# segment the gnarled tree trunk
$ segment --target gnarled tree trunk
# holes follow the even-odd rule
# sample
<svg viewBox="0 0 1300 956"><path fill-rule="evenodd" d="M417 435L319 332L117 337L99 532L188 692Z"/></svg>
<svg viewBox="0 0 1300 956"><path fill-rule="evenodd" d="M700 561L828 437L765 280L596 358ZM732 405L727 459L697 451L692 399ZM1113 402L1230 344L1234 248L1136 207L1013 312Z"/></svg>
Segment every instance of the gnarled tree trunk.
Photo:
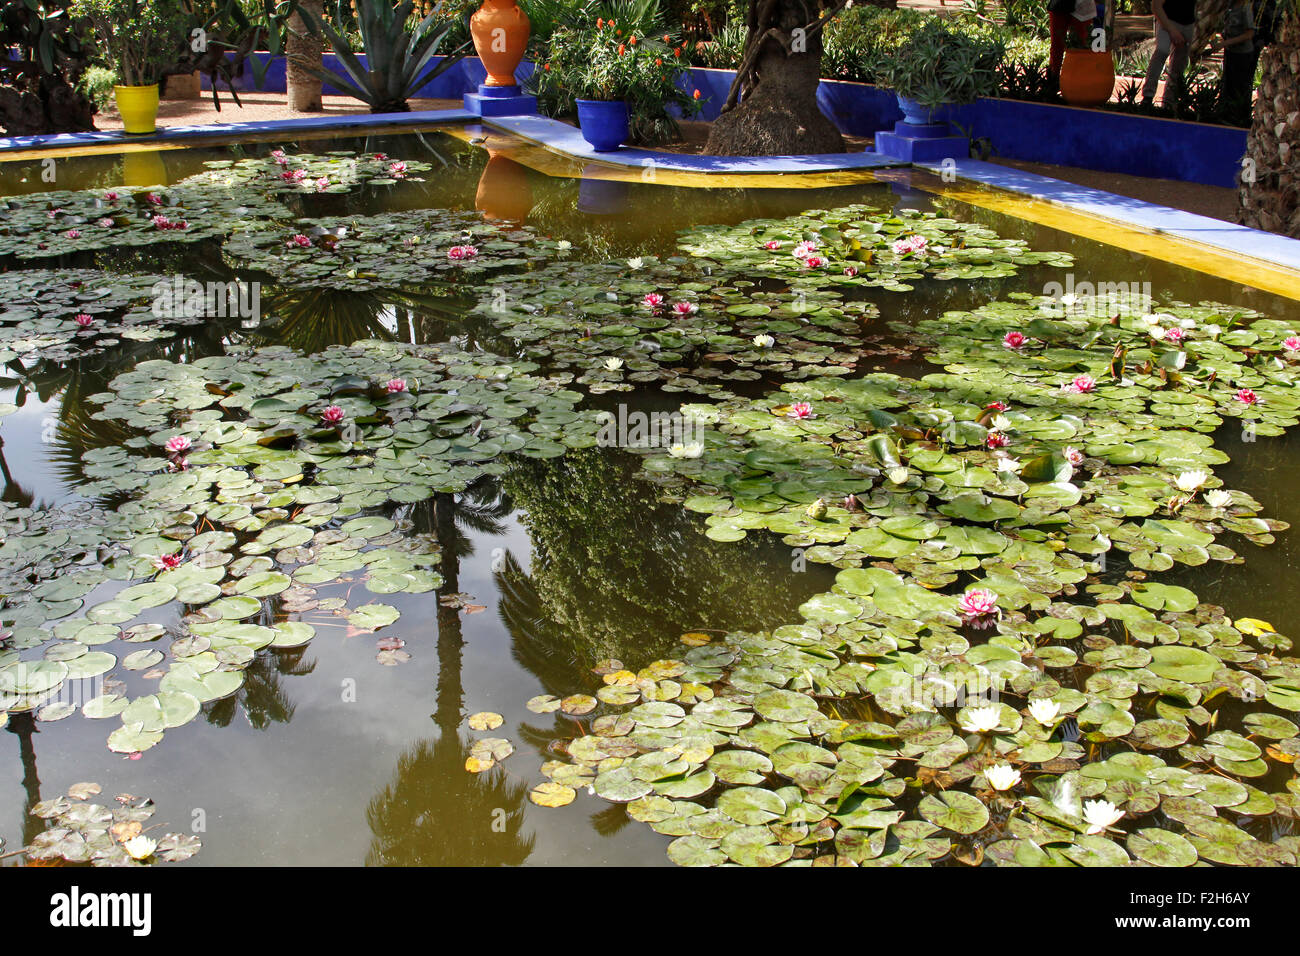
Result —
<svg viewBox="0 0 1300 956"><path fill-rule="evenodd" d="M1247 140L1247 158L1239 177L1240 206L1238 220L1241 224L1300 239L1300 0L1289 0L1274 42L1264 48L1261 56L1262 78L1254 106L1253 121Z"/></svg>
<svg viewBox="0 0 1300 956"><path fill-rule="evenodd" d="M322 82L318 76L309 71L313 68L320 69L322 65L323 40L318 32L309 32L301 17L295 12L288 21L289 34L286 44L286 70L288 105L291 112L318 112L322 110ZM299 5L319 24L323 19L323 0L299 0Z"/></svg>
<svg viewBox="0 0 1300 956"><path fill-rule="evenodd" d="M749 0L747 38L741 63L722 113L713 124L705 150L707 154L747 156L844 152L844 143L839 131L820 111L815 100L821 72L822 27L844 4L824 0Z"/></svg>

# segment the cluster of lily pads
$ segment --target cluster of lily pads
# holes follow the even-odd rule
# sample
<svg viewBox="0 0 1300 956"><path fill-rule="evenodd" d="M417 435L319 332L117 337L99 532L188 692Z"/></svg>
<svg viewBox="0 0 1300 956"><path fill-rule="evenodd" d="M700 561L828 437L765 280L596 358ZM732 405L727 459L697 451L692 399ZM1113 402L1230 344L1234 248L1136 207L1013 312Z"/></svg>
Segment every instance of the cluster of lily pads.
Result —
<svg viewBox="0 0 1300 956"><path fill-rule="evenodd" d="M415 173L429 170L427 163L391 159L381 154L359 157L345 151L325 155L299 154L290 156L276 149L268 158L208 162L208 170L168 186L120 187L109 190L60 190L3 199L5 214L0 225L0 254L32 259L164 242L190 242L227 235L243 220L272 221L289 219L292 213L282 200L301 193L346 193L364 185L392 185L403 179L419 180Z"/></svg>
<svg viewBox="0 0 1300 956"><path fill-rule="evenodd" d="M144 825L155 814L156 806L152 800L128 794L117 794L115 807L86 802L103 790L97 782L82 782L71 786L66 795L38 803L31 808L32 815L48 821L47 828L35 836L22 851L29 860L39 865L89 864L95 866L138 866L183 861L195 855L202 846L197 836L172 832L156 838L147 834Z"/></svg>
<svg viewBox="0 0 1300 956"><path fill-rule="evenodd" d="M119 666L158 683L156 692L131 697L118 682L80 708L85 717L121 719L108 741L114 751L137 754L159 743L165 730L193 720L204 703L234 694L258 650L301 647L316 634L304 615L341 615L361 634L395 623L399 610L375 599L351 608L343 598L319 594L320 589L354 574L372 596L429 592L442 585L437 542L386 515L392 507L462 490L482 475L500 473L506 453L543 458L595 444L596 421L573 410L579 395L530 374L536 366L445 348L367 342L306 357L284 347L231 353L187 363L145 361L88 400L104 407L94 417L126 426L132 438L85 452L83 495L122 502L93 524L57 527L41 512L7 508L3 516L8 635L0 666L0 711L37 710L40 720L61 719L75 712L63 692L68 682L100 677ZM136 620L156 608L172 609L180 624ZM115 641L143 645L118 659L122 647ZM25 659L21 651L40 648L42 659Z"/></svg>
<svg viewBox="0 0 1300 956"><path fill-rule="evenodd" d="M687 652L633 671L612 660L597 664L598 692L532 700L530 709L592 720L562 759L547 762L546 806L585 786L674 839L669 857L682 864L918 864L940 859L1005 864L1296 864L1300 840L1286 823L1300 814L1299 727L1278 711L1300 712L1300 663L1268 622L1231 618L1187 589L1148 579L1174 565L1241 560L1221 536L1265 544L1286 524L1262 517L1249 494L1223 489L1211 469L1227 460L1210 435L1229 418L1261 436L1296 424L1298 339L1289 325L1237 308L1173 305L1162 311L1079 308L1025 296L895 329L945 370L913 380L887 374L784 384L776 395L681 407L702 436L695 448L644 448L644 473L706 519L708 536L721 542L771 530L810 559L842 567L834 588L800 607L803 622L760 633L686 634ZM1107 569L1112 550L1126 557Z"/></svg>

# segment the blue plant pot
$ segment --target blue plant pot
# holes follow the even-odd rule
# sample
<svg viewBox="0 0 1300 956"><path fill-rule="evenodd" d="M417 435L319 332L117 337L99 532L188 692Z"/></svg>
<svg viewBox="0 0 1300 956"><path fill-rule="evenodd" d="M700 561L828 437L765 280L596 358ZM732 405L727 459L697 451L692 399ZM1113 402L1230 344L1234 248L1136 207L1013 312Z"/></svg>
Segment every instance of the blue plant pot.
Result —
<svg viewBox="0 0 1300 956"><path fill-rule="evenodd" d="M624 101L609 101L577 99L576 103L580 128L584 138L597 151L614 151L629 137L629 115L627 105Z"/></svg>
<svg viewBox="0 0 1300 956"><path fill-rule="evenodd" d="M945 122L947 110L943 107L933 110L923 106L918 102L900 94L895 94L899 107L905 116L903 121L911 125L924 125Z"/></svg>

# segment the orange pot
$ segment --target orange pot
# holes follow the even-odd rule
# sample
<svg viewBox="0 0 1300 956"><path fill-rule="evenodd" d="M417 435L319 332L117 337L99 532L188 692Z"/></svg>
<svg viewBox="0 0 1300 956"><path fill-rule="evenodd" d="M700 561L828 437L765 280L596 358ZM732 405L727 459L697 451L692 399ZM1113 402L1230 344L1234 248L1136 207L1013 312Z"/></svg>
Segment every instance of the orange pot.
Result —
<svg viewBox="0 0 1300 956"><path fill-rule="evenodd" d="M1060 92L1068 104L1084 107L1096 107L1108 101L1114 89L1115 77L1112 55L1109 51L1098 52L1078 49L1066 49L1060 76Z"/></svg>
<svg viewBox="0 0 1300 956"><path fill-rule="evenodd" d="M523 57L530 31L529 19L517 6L515 0L484 0L482 7L471 17L470 30L475 48L488 73L487 86L516 86L514 72Z"/></svg>

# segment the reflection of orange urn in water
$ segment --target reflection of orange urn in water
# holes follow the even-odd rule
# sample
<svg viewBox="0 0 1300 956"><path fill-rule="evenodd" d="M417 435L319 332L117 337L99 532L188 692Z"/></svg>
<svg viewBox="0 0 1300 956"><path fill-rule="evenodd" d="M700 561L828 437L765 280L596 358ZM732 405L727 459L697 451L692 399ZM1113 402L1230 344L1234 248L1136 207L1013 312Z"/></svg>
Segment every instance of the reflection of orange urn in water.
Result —
<svg viewBox="0 0 1300 956"><path fill-rule="evenodd" d="M476 207L491 219L515 221L524 221L532 210L532 195L527 168L495 150L488 149L489 158L479 182L476 197Z"/></svg>
<svg viewBox="0 0 1300 956"><path fill-rule="evenodd" d="M515 86L514 72L523 57L530 31L529 19L517 6L515 0L484 0L482 7L471 17L470 30L476 51L488 73L487 87Z"/></svg>

